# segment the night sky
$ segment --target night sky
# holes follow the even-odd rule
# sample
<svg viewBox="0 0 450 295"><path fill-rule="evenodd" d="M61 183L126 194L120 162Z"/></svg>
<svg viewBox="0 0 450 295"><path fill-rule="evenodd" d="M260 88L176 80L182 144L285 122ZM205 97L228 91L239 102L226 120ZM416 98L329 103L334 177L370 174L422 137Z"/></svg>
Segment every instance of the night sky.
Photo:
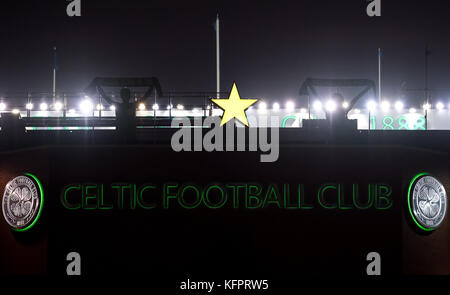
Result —
<svg viewBox="0 0 450 295"><path fill-rule="evenodd" d="M395 99L403 96L411 101L423 98L423 93L402 92L402 85L411 88L424 88L424 75L425 45L429 44L431 52L429 59L429 88L450 89L450 4L448 0L413 1L399 0L382 0L382 17L370 17L366 15L367 2L363 0L253 1L213 1L82 0L82 17L70 17L66 16L66 7L69 2L64 0L45 1L41 0L2 0L0 12L0 94L31 91L50 92L52 85L52 46L58 46L57 92L81 92L96 76L158 76L164 90L177 91L215 91L215 38L213 25L217 10L221 16L221 45L222 90L228 91L235 80L243 97L254 97L283 102L289 98L297 99L300 85L306 77L329 78L365 78L377 81L377 47L383 48L383 93L386 98ZM432 92L432 98L450 102L450 92Z"/></svg>

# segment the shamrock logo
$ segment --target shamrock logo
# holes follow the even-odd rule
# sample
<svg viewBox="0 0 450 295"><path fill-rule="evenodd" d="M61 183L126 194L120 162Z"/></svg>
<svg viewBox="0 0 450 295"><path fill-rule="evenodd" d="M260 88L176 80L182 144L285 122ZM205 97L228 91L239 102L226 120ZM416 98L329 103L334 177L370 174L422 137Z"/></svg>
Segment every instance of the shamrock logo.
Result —
<svg viewBox="0 0 450 295"><path fill-rule="evenodd" d="M28 187L23 187L23 188L17 187L13 192L10 199L11 203L10 208L15 217L22 217L27 215L30 211L32 203L31 202L31 192Z"/></svg>
<svg viewBox="0 0 450 295"><path fill-rule="evenodd" d="M419 196L418 205L421 211L427 218L431 218L435 217L438 213L440 208L440 198L438 193L432 188L424 187L420 192Z"/></svg>

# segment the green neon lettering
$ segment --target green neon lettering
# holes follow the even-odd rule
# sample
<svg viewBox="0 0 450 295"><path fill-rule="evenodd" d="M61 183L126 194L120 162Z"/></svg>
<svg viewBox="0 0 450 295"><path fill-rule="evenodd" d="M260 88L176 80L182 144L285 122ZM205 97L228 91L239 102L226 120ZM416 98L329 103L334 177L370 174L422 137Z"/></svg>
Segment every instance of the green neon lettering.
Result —
<svg viewBox="0 0 450 295"><path fill-rule="evenodd" d="M337 186L333 184L325 184L321 186L318 191L318 201L321 206L326 209L336 209L338 205L334 204L329 204L331 205L326 204L324 197L325 192L330 189L337 190Z"/></svg>
<svg viewBox="0 0 450 295"><path fill-rule="evenodd" d="M425 125L426 121L424 117L423 116L419 116L421 117L418 117L416 121L414 123L413 129L416 130L426 130Z"/></svg>
<svg viewBox="0 0 450 295"><path fill-rule="evenodd" d="M61 201L63 206L67 209L72 210L76 210L82 207L80 203L73 205L72 204L68 202L67 197L68 193L72 190L81 190L81 185L77 184L73 184L71 185L65 186L61 195ZM82 197L82 196L83 195L79 196Z"/></svg>
<svg viewBox="0 0 450 295"><path fill-rule="evenodd" d="M90 210L97 209L97 190L98 186L95 184L87 184L83 186L83 200L82 204L83 209ZM91 204L90 205L89 200L93 200L92 199L96 200L95 204ZM96 192L94 193L90 193L90 190L94 190L95 188Z"/></svg>
<svg viewBox="0 0 450 295"><path fill-rule="evenodd" d="M105 204L104 199L104 185L102 184L101 183L99 189L100 193L100 197L98 199L98 208L104 210L106 210L113 209L113 208L112 204Z"/></svg>
<svg viewBox="0 0 450 295"><path fill-rule="evenodd" d="M176 199L177 197L177 192L174 193L176 194L171 194L170 190L173 189L177 189L178 187L178 185L173 183L168 183L170 184L164 184L164 190L163 203L163 207L164 209L168 209L169 207L169 200L172 199Z"/></svg>
<svg viewBox="0 0 450 295"><path fill-rule="evenodd" d="M338 208L342 210L346 210L353 209L353 206L350 204L345 204L345 197L344 190L344 186L340 184L338 184Z"/></svg>
<svg viewBox="0 0 450 295"><path fill-rule="evenodd" d="M399 117L398 120L398 124L399 128L397 129L402 130L409 130L408 122L408 118L407 117L403 115L404 116Z"/></svg>
<svg viewBox="0 0 450 295"><path fill-rule="evenodd" d="M183 208L188 209L193 209L197 207L201 202L202 201L202 197L200 191L197 187L196 185L184 185L180 191L179 190L178 202ZM184 195L187 190L192 190L195 192L196 200L192 203L191 204L185 201Z"/></svg>
<svg viewBox="0 0 450 295"><path fill-rule="evenodd" d="M282 121L281 126L282 128L286 128L286 125L287 121L293 119L294 121L296 120L296 116L292 115L289 115L285 117L284 118Z"/></svg>
<svg viewBox="0 0 450 295"><path fill-rule="evenodd" d="M124 209L124 195L125 189L131 189L132 187L132 185L131 184L121 183L114 183L116 184L112 184L111 187L112 189L116 189L117 191L119 209ZM130 203L133 208L133 197L130 198ZM130 194L131 196L131 191Z"/></svg>
<svg viewBox="0 0 450 295"><path fill-rule="evenodd" d="M304 192L304 186L303 184L299 184L298 187L298 195L299 203L300 203L299 207L303 209L312 209L314 208L313 204L308 204L305 199L306 199L306 196Z"/></svg>
<svg viewBox="0 0 450 295"><path fill-rule="evenodd" d="M375 187L375 191L376 193L375 198L376 200L375 205L375 209L386 210L392 207L393 203L391 199L390 200L390 196L392 192L391 188L389 185L381 184L376 184Z"/></svg>
<svg viewBox="0 0 450 295"><path fill-rule="evenodd" d="M368 197L367 204L365 205L360 203L359 198L360 200L359 189L359 185L357 184L353 184L353 202L354 206L358 209L363 210L367 209L371 207L373 202L372 195L372 188L369 184L368 187Z"/></svg>
<svg viewBox="0 0 450 295"><path fill-rule="evenodd" d="M370 125L372 126L369 126L369 129L376 129L376 118L375 116L371 116L370 119Z"/></svg>
<svg viewBox="0 0 450 295"><path fill-rule="evenodd" d="M249 209L256 209L260 207L261 205L261 201L259 197L259 196L261 193L262 189L260 185L256 184L257 185L253 184L252 185L248 185L248 192L246 200L246 208Z"/></svg>
<svg viewBox="0 0 450 295"><path fill-rule="evenodd" d="M395 120L394 119L392 116L385 116L383 119L383 130L393 130L395 129L392 124L393 124Z"/></svg>
<svg viewBox="0 0 450 295"><path fill-rule="evenodd" d="M204 201L206 206L211 209L216 209L220 208L226 203L227 199L227 194L225 190L225 193L221 186L217 185L209 185L204 194ZM209 199L209 193L212 189L216 189L220 192L221 196L221 197L220 201L216 204L212 203Z"/></svg>
<svg viewBox="0 0 450 295"><path fill-rule="evenodd" d="M283 198L283 206L284 208L289 210L298 209L300 204L300 202L297 202L297 205L291 203L290 186L289 184L283 184L283 191L284 189Z"/></svg>
<svg viewBox="0 0 450 295"><path fill-rule="evenodd" d="M271 183L266 191L266 192L262 207L264 208L271 204L273 204L277 205L278 208L281 208L280 200L280 196L278 190L276 186L272 184Z"/></svg>
<svg viewBox="0 0 450 295"><path fill-rule="evenodd" d="M143 195L146 190L151 190L156 188L156 186L150 185L144 185L139 188L137 196L138 196L137 201L138 204L141 208L146 209L152 209L156 207L156 204L152 203L151 204L147 204L144 200Z"/></svg>

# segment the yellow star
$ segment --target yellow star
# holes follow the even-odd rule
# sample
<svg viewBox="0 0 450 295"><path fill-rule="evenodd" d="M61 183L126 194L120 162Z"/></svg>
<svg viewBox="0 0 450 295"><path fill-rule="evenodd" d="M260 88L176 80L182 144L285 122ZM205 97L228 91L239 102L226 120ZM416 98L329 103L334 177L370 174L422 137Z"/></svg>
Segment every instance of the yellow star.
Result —
<svg viewBox="0 0 450 295"><path fill-rule="evenodd" d="M221 126L222 126L232 119L235 118L241 122L248 127L249 127L245 111L248 107L257 102L257 99L241 99L238 92L237 87L234 82L228 99L211 99L212 102L216 104L224 110L224 113L222 117Z"/></svg>

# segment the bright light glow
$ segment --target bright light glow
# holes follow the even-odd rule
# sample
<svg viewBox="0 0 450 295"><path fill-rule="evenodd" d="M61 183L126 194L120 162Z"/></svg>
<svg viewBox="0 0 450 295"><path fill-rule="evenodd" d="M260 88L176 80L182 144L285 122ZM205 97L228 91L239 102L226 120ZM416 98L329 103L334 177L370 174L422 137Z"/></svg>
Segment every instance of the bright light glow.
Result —
<svg viewBox="0 0 450 295"><path fill-rule="evenodd" d="M376 110L376 106L377 106L376 102L372 100L370 100L367 104L367 109L371 112Z"/></svg>
<svg viewBox="0 0 450 295"><path fill-rule="evenodd" d="M300 113L304 114L308 112L307 111L305 108L301 108L300 111Z"/></svg>
<svg viewBox="0 0 450 295"><path fill-rule="evenodd" d="M444 104L442 102L438 102L436 105L436 107L439 111L440 110L444 109Z"/></svg>
<svg viewBox="0 0 450 295"><path fill-rule="evenodd" d="M81 112L85 115L87 115L93 111L93 106L92 102L88 99L84 99L80 104L80 108Z"/></svg>
<svg viewBox="0 0 450 295"><path fill-rule="evenodd" d="M64 105L60 102L55 102L54 106L54 110L57 111L58 111L62 110L63 106Z"/></svg>
<svg viewBox="0 0 450 295"><path fill-rule="evenodd" d="M293 111L295 109L295 105L294 102L290 101L288 101L285 106L286 110L291 111Z"/></svg>
<svg viewBox="0 0 450 295"><path fill-rule="evenodd" d="M12 113L17 115L18 114L20 113L19 109L14 109L13 108Z"/></svg>
<svg viewBox="0 0 450 295"><path fill-rule="evenodd" d="M426 102L423 106L423 109L426 110L430 110L431 108L431 104L427 103Z"/></svg>
<svg viewBox="0 0 450 295"><path fill-rule="evenodd" d="M184 108L185 107L181 104L179 104L175 107L179 110L183 110Z"/></svg>
<svg viewBox="0 0 450 295"><path fill-rule="evenodd" d="M173 105L171 104L167 106L167 110L169 110L173 108ZM208 108L206 109L209 109L209 105Z"/></svg>
<svg viewBox="0 0 450 295"><path fill-rule="evenodd" d="M0 111L5 111L6 109L6 104L2 102L1 104L0 102Z"/></svg>
<svg viewBox="0 0 450 295"><path fill-rule="evenodd" d="M159 105L155 103L154 105L153 103L152 109L154 110L158 110L159 109Z"/></svg>
<svg viewBox="0 0 450 295"><path fill-rule="evenodd" d="M27 111L28 110L32 110L33 108L33 104L31 103L27 103L26 106Z"/></svg>
<svg viewBox="0 0 450 295"><path fill-rule="evenodd" d="M337 106L335 101L333 100L328 100L325 105L325 109L329 112L334 112L336 110Z"/></svg>
<svg viewBox="0 0 450 295"><path fill-rule="evenodd" d="M69 113L74 114L75 113L75 109L71 109L70 108Z"/></svg>
<svg viewBox="0 0 450 295"><path fill-rule="evenodd" d="M280 109L280 105L278 103L274 103L272 107L272 108L274 111L278 111Z"/></svg>
<svg viewBox="0 0 450 295"><path fill-rule="evenodd" d="M385 100L386 101L382 101L381 106L381 110L384 112L388 112L390 109L390 104L389 102Z"/></svg>
<svg viewBox="0 0 450 295"><path fill-rule="evenodd" d="M110 107L110 111L115 111L116 109L115 105L111 105Z"/></svg>
<svg viewBox="0 0 450 295"><path fill-rule="evenodd" d="M144 103L140 103L138 106L138 108L140 111L144 111L146 108L145 104Z"/></svg>
<svg viewBox="0 0 450 295"><path fill-rule="evenodd" d="M395 109L399 112L403 110L404 106L402 102L401 101L397 101L395 104Z"/></svg>
<svg viewBox="0 0 450 295"><path fill-rule="evenodd" d="M44 102L40 104L40 109L41 111L45 111L49 108L48 107L47 103Z"/></svg>
<svg viewBox="0 0 450 295"><path fill-rule="evenodd" d="M358 109L354 109L354 113L359 114L360 112L360 110Z"/></svg>
<svg viewBox="0 0 450 295"><path fill-rule="evenodd" d="M264 102L260 102L258 105L258 112L263 113L265 113L267 110L267 104Z"/></svg>
<svg viewBox="0 0 450 295"><path fill-rule="evenodd" d="M97 104L96 108L98 112L99 111L100 111L104 109L104 106L101 104Z"/></svg>
<svg viewBox="0 0 450 295"><path fill-rule="evenodd" d="M349 107L349 103L345 101L344 101L342 105L343 108L346 109Z"/></svg>
<svg viewBox="0 0 450 295"><path fill-rule="evenodd" d="M322 109L322 102L320 101L315 101L313 104L313 106L314 110L318 111Z"/></svg>
<svg viewBox="0 0 450 295"><path fill-rule="evenodd" d="M416 109L414 108L410 108L409 111L411 113L416 113Z"/></svg>

